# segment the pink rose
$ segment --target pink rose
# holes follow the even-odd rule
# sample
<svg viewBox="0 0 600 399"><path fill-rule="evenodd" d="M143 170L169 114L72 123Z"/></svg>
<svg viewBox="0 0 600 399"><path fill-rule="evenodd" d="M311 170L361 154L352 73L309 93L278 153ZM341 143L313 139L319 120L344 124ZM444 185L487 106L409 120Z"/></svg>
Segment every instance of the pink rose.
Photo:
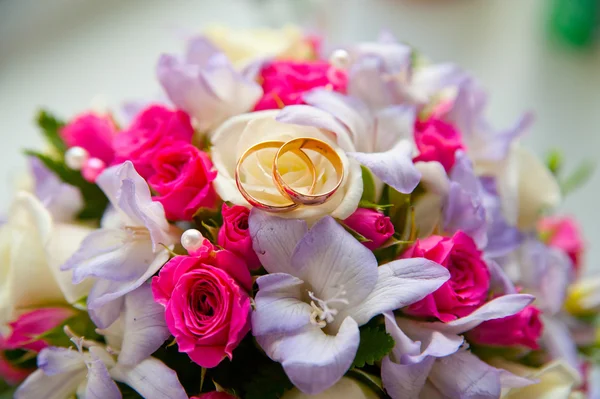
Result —
<svg viewBox="0 0 600 399"><path fill-rule="evenodd" d="M225 204L222 205L223 224L218 233L218 245L238 255L246 261L247 265L250 269L256 269L260 267L260 262L252 246L252 240L249 232L248 225L249 209L245 207L236 205L230 207Z"/></svg>
<svg viewBox="0 0 600 399"><path fill-rule="evenodd" d="M499 319L488 320L476 327L468 333L468 339L472 342L477 344L499 346L522 346L534 349L539 349L538 341L541 336L543 329L543 325L540 319L541 311L532 305L529 305L518 313L514 315Z"/></svg>
<svg viewBox="0 0 600 399"><path fill-rule="evenodd" d="M450 279L437 290L423 299L407 307L404 311L410 315L426 317L435 317L444 322L448 322L467 315L471 313L486 301L490 283L490 276L488 268L482 257L482 253L478 250L473 239L464 233L459 231L452 237L432 236L425 239L419 240L402 254L401 258L422 257L434 261L447 268L451 275Z"/></svg>
<svg viewBox="0 0 600 399"><path fill-rule="evenodd" d="M160 202L164 207L167 218L171 220L192 220L194 214L200 207L214 208L217 198L216 193L211 182L216 178L217 172L213 170L209 155L190 144L179 141L157 152L152 162L154 173L147 182L159 194L153 200Z"/></svg>
<svg viewBox="0 0 600 399"><path fill-rule="evenodd" d="M455 152L461 149L465 149L459 131L449 123L433 117L423 121L417 120L415 124L414 139L420 154L414 158L414 162L422 161L426 162L433 161L438 161L444 168L449 173L455 162Z"/></svg>
<svg viewBox="0 0 600 399"><path fill-rule="evenodd" d="M213 392L205 393L198 396L191 397L190 399L236 399L236 397L232 395L225 392L219 392L215 391Z"/></svg>
<svg viewBox="0 0 600 399"><path fill-rule="evenodd" d="M152 288L155 301L164 306L167 326L176 339L180 352L186 353L196 363L205 368L215 367L226 357L232 358L232 352L250 330L250 315L251 311L250 298L247 292L251 290L252 278L243 260L227 250L216 251L214 247L208 240L204 240L203 246L190 256L177 256L171 259L152 280Z"/></svg>
<svg viewBox="0 0 600 399"><path fill-rule="evenodd" d="M35 367L29 368L17 367L16 365L12 364L10 360L6 355L4 351L9 350L5 345L5 339L0 335L0 379L5 381L11 385L16 385L23 381L30 374L35 371Z"/></svg>
<svg viewBox="0 0 600 399"><path fill-rule="evenodd" d="M584 244L579 226L571 217L547 217L540 220L538 225L538 229L544 241L549 245L565 252L571 259L576 270L580 268L584 248Z"/></svg>
<svg viewBox="0 0 600 399"><path fill-rule="evenodd" d="M375 250L385 243L394 233L394 227L389 218L376 210L363 208L359 208L350 216L344 220L344 224L361 235L370 240L362 243L371 250Z"/></svg>
<svg viewBox="0 0 600 399"><path fill-rule="evenodd" d="M41 339L35 339L40 335L60 325L69 318L75 315L75 312L71 309L63 307L58 307L54 308L42 308L23 314L16 320L8 324L11 331L4 341L5 347L9 349L20 349L38 352L48 346L47 342Z"/></svg>
<svg viewBox="0 0 600 399"><path fill-rule="evenodd" d="M137 172L146 179L153 175L152 161L158 151L177 142L190 143L194 132L189 116L184 111L172 111L160 105L151 105L143 110L136 116L128 129L117 135L113 141L113 147L115 151L115 164L121 163L127 160L132 161Z"/></svg>
<svg viewBox="0 0 600 399"><path fill-rule="evenodd" d="M286 105L303 104L303 94L315 88L328 87L335 91L345 93L347 85L347 75L345 71L332 67L327 61L272 61L264 66L261 71L259 80L263 88L264 95L255 106L255 111L281 108Z"/></svg>
<svg viewBox="0 0 600 399"><path fill-rule="evenodd" d="M116 134L116 128L112 120L109 116L97 115L93 113L85 113L75 118L60 130L59 134L69 148L77 146L84 148L88 153L91 158L97 158L101 160L106 164L110 164L113 160L114 156L114 151L112 146L112 142Z"/></svg>

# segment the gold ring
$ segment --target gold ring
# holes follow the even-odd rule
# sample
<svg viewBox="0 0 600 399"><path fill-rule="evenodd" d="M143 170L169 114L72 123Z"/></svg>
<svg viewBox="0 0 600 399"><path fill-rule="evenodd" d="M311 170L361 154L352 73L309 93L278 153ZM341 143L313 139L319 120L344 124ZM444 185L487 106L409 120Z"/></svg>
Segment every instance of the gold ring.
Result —
<svg viewBox="0 0 600 399"><path fill-rule="evenodd" d="M328 144L320 140L312 138L297 138L289 141L282 145L275 156L273 164L273 178L276 185L284 196L291 198L293 202L305 205L318 205L327 201L338 189L343 181L344 175L343 163L338 153ZM280 157L284 154L291 151L295 153L304 150L312 150L324 156L333 166L338 176L337 184L330 190L324 193L315 195L310 192L306 194L301 193L293 189L285 182L278 169L278 162Z"/></svg>
<svg viewBox="0 0 600 399"><path fill-rule="evenodd" d="M240 177L240 170L243 163L251 154L266 148L273 148L280 149L285 143L281 141L266 141L257 144L247 149L238 160L235 171L235 177L237 188L245 199L253 206L266 211L273 212L284 212L292 210L298 207L300 204L292 200L290 204L282 205L269 205L261 202L249 194L243 186ZM316 169L311 159L307 154L300 150L293 150L291 149L285 152L291 151L304 161L310 170L313 178L312 183L309 189L309 193L312 193L316 184ZM278 189L285 198L292 199L284 193L281 188L276 185Z"/></svg>

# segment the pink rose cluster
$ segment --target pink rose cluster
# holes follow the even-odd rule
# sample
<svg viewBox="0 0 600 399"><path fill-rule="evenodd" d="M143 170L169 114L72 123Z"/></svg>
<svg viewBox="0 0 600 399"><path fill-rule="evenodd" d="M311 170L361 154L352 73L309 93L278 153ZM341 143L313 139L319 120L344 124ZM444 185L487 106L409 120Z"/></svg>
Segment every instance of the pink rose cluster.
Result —
<svg viewBox="0 0 600 399"><path fill-rule="evenodd" d="M567 217L547 217L540 220L538 230L543 238L549 245L562 251L571 259L573 267L577 270L581 268L583 250L585 246L579 226L574 219Z"/></svg>

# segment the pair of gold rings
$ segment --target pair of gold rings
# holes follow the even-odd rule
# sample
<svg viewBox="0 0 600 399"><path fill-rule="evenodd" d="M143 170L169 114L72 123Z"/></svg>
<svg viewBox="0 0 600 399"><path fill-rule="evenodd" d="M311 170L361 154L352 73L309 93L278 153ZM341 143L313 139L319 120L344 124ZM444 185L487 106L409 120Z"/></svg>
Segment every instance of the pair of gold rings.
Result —
<svg viewBox="0 0 600 399"><path fill-rule="evenodd" d="M247 149L238 160L235 171L235 177L237 188L245 199L253 206L266 211L275 213L291 211L302 205L309 206L315 206L327 202L339 188L344 177L343 163L338 153L328 144L318 139L302 137L285 142L281 141L267 141L259 143ZM261 150L270 148L277 149L272 165L272 178L275 186L283 197L290 201L282 205L272 205L260 201L248 193L241 180L242 165L249 156ZM299 157L307 166L312 177L312 183L307 193L302 193L294 189L284 180L279 168L280 158L287 153L292 153ZM311 150L322 155L332 164L337 176L337 182L333 188L324 193L314 194L314 190L319 177L314 164L310 157L306 154L305 150Z"/></svg>

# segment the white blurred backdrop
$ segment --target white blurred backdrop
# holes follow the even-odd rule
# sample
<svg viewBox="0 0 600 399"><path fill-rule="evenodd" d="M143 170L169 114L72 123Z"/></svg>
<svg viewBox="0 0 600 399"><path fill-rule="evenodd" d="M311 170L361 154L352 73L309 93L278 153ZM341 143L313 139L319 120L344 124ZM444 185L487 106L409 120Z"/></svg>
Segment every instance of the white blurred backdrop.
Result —
<svg viewBox="0 0 600 399"><path fill-rule="evenodd" d="M41 147L41 140L32 122L36 109L44 107L65 118L86 109L93 99L101 95L109 105L118 106L120 102L160 93L154 74L155 63L160 52L176 52L182 49L181 37L211 23L225 24L241 28L263 25L280 26L289 22L304 23L324 33L332 44L376 38L381 28L391 30L399 38L414 45L433 60L456 62L477 76L491 94L489 116L498 128L511 125L522 112L530 110L536 114L536 123L523 141L541 155L553 147L563 151L569 169L585 158L596 160L600 142L600 46L584 50L574 50L554 45L548 41L545 26L548 0L260 0L0 0L0 197L0 208L3 214L10 201L14 185L26 165L20 149ZM600 213L598 209L600 173L596 173L587 186L568 197L564 205L564 212L576 215L584 228L589 247L587 262L589 268L600 270Z"/></svg>

